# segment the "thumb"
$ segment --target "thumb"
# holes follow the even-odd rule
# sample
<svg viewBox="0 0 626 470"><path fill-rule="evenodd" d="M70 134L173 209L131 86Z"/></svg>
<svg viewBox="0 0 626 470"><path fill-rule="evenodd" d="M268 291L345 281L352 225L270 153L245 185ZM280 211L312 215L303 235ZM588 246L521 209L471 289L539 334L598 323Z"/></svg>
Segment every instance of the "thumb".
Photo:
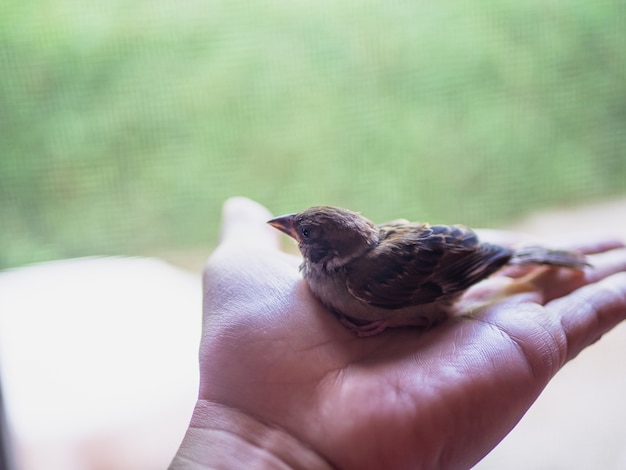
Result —
<svg viewBox="0 0 626 470"><path fill-rule="evenodd" d="M274 229L266 223L272 216L269 210L260 204L250 199L243 197L233 197L225 201L222 210L222 222L220 240L220 245L233 243L241 246L262 248L279 249L280 243L280 235L278 231Z"/></svg>

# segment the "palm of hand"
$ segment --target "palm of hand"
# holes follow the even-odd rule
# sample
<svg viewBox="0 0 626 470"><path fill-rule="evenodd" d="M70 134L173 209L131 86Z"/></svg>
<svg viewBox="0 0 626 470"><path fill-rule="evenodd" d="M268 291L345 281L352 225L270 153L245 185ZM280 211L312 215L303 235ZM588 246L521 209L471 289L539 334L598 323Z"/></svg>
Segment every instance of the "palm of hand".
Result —
<svg viewBox="0 0 626 470"><path fill-rule="evenodd" d="M227 237L212 257L205 272L205 322L201 354L201 399L235 408L261 421L283 429L340 468L468 467L478 461L514 426L558 369L597 336L617 322L623 311L614 303L606 302L606 291L580 290L570 294L574 289L625 268L626 256L583 276L552 270L542 280L543 288L510 296L504 301L487 306L469 316L457 318L425 333L413 328L390 330L376 337L356 338L313 298L297 270L299 258L278 251L276 237L257 224L257 237L244 240L241 235ZM468 303L500 287L504 278L493 278L467 294ZM617 245L600 242L586 251L603 251ZM567 316L573 305L579 309L575 318ZM260 213L252 221L268 218Z"/></svg>

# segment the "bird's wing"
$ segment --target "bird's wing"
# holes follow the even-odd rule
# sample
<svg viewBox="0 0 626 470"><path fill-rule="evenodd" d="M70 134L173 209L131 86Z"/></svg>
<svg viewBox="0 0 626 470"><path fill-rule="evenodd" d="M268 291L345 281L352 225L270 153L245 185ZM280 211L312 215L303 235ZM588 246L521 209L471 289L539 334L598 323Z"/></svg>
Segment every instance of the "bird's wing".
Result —
<svg viewBox="0 0 626 470"><path fill-rule="evenodd" d="M463 226L434 226L411 224L392 223L388 225L381 225L381 244L361 258L351 264L348 274L348 290L357 298L372 305L382 308L394 309L433 302L438 299L461 292L477 282L489 276L510 260L513 251L501 246L481 243L473 231Z"/></svg>

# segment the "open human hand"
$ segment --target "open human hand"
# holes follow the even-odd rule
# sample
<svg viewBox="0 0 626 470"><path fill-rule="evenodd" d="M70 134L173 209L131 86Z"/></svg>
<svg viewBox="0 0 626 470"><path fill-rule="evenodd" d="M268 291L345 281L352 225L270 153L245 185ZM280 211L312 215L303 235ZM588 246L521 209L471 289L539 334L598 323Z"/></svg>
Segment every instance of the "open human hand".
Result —
<svg viewBox="0 0 626 470"><path fill-rule="evenodd" d="M272 216L266 209L247 199L234 197L224 205L222 241L207 263L204 275L204 320L200 356L200 392L191 425L171 468L373 468L469 468L481 459L514 427L558 369L626 317L626 250L620 241L609 239L580 240L569 244L565 236L559 245L587 253L593 266L582 273L555 269L546 270L532 280L532 289L523 289L493 304L479 301L511 281L502 275L484 281L466 293L468 304L481 305L470 315L454 318L428 331L415 328L390 329L379 335L360 339L347 329L313 297L297 269L301 258L280 251L280 235L264 223ZM484 239L500 243L516 243L521 236L493 231L480 233Z"/></svg>

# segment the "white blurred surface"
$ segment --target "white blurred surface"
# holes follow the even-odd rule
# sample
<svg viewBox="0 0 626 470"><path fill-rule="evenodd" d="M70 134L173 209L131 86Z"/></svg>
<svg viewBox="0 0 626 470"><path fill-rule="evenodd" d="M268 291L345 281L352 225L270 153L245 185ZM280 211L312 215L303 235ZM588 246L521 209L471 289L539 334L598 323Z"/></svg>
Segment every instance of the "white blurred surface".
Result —
<svg viewBox="0 0 626 470"><path fill-rule="evenodd" d="M18 451L15 459L23 470L117 469L128 470L167 467L187 426L196 397L198 380L197 361L201 316L201 291L199 278L156 260L133 258L86 258L40 264L0 273L0 367L8 417Z"/></svg>

